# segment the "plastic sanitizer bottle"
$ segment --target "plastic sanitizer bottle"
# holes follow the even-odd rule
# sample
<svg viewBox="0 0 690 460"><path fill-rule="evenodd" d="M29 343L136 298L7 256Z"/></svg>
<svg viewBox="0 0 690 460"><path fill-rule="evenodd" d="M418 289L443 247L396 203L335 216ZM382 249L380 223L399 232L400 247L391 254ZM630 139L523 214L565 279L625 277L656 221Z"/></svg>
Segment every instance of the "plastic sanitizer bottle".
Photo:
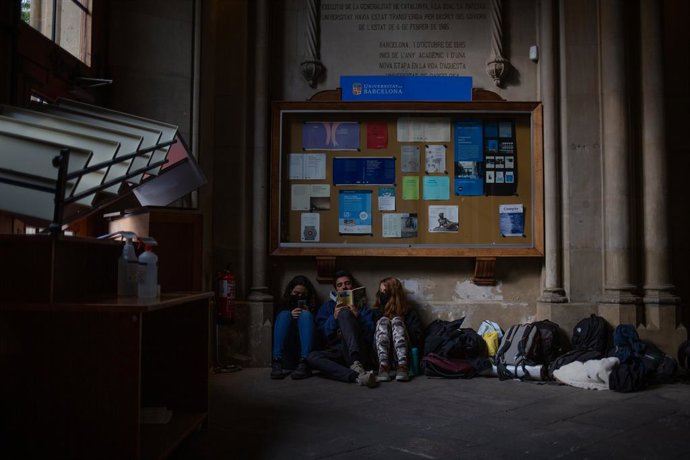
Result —
<svg viewBox="0 0 690 460"><path fill-rule="evenodd" d="M157 278L158 262L158 256L152 251L152 247L157 244L156 239L150 238L139 238L145 244L145 251L139 256L138 267L138 298L156 298L158 295L158 282Z"/></svg>
<svg viewBox="0 0 690 460"><path fill-rule="evenodd" d="M132 241L137 235L132 232L127 232L123 231L121 234L125 241L122 253L118 261L118 282L117 295L120 297L133 297L137 296L138 274L138 259Z"/></svg>

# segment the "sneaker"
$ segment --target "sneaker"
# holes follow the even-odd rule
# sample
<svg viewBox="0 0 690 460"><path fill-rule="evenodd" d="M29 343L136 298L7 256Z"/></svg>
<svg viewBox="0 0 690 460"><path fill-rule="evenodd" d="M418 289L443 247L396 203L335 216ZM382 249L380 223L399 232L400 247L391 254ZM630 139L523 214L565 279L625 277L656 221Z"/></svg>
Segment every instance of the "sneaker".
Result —
<svg viewBox="0 0 690 460"><path fill-rule="evenodd" d="M272 379L283 379L286 375L287 374L283 372L282 361L279 359L274 359L272 362L270 377Z"/></svg>
<svg viewBox="0 0 690 460"><path fill-rule="evenodd" d="M311 376L311 370L310 368L304 359L301 359L299 363L297 368L292 372L291 377L292 379L297 380L303 379L307 378Z"/></svg>
<svg viewBox="0 0 690 460"><path fill-rule="evenodd" d="M365 374L367 372L364 368L364 367L360 361L354 361L352 365L351 364L350 369L354 371L359 375Z"/></svg>
<svg viewBox="0 0 690 460"><path fill-rule="evenodd" d="M396 376L395 377L396 381L403 382L408 381L410 380L409 371L406 365L399 365L396 372Z"/></svg>
<svg viewBox="0 0 690 460"><path fill-rule="evenodd" d="M379 369L377 377L377 381L382 382L387 382L391 381L390 373L390 369L388 365L382 364L379 367Z"/></svg>
<svg viewBox="0 0 690 460"><path fill-rule="evenodd" d="M377 386L379 382L377 381L376 377L373 372L369 371L359 375L356 379L356 382L361 386L365 386L369 388L373 388Z"/></svg>

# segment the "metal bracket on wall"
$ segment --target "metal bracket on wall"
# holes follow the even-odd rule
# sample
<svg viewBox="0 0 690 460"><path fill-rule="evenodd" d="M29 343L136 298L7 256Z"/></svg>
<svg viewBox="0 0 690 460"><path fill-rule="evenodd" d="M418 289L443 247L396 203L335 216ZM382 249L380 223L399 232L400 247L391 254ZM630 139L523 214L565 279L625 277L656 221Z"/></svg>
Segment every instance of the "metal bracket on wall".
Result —
<svg viewBox="0 0 690 460"><path fill-rule="evenodd" d="M475 260L475 268L474 277L472 278L472 282L477 285L488 286L496 285L495 274L495 269L496 257L477 257Z"/></svg>
<svg viewBox="0 0 690 460"><path fill-rule="evenodd" d="M332 256L316 256L316 269L317 275L316 279L318 283L323 284L332 284L334 280L333 275L335 272L336 261L336 257Z"/></svg>

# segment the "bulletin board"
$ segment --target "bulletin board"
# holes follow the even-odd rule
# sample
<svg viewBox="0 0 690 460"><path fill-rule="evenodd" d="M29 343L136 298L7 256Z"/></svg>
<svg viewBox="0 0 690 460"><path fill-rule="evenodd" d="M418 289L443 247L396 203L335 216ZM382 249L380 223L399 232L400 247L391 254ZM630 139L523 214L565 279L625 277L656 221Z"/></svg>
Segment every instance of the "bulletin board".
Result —
<svg viewBox="0 0 690 460"><path fill-rule="evenodd" d="M310 101L306 102L274 102L272 109L271 195L270 251L272 255L346 256L492 256L543 256L543 193L542 106L536 102L329 102Z"/></svg>

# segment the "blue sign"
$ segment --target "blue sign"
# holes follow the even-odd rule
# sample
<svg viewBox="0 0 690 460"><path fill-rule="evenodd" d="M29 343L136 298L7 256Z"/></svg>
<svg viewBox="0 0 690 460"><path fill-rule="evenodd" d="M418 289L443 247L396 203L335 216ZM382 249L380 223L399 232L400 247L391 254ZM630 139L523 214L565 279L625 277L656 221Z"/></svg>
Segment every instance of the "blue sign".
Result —
<svg viewBox="0 0 690 460"><path fill-rule="evenodd" d="M395 185L395 157L333 157L333 185Z"/></svg>
<svg viewBox="0 0 690 460"><path fill-rule="evenodd" d="M472 101L472 78L468 76L340 76L340 83L343 101Z"/></svg>

